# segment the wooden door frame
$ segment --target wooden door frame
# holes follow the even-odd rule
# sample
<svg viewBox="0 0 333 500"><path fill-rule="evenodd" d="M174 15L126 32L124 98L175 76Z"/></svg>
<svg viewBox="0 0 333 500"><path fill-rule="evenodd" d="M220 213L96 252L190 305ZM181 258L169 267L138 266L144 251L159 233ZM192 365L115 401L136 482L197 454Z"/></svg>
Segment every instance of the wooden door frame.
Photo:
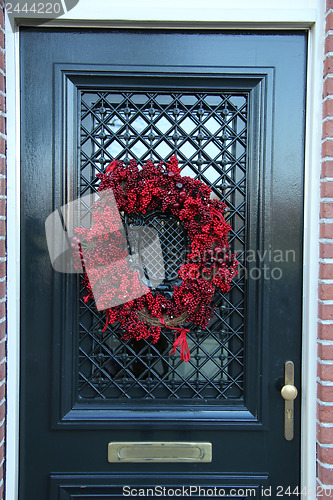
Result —
<svg viewBox="0 0 333 500"><path fill-rule="evenodd" d="M196 1L184 0L180 9L177 1L161 2L157 9L152 0L146 0L140 3L140 8L136 8L131 0L126 0L110 8L110 0L99 0L95 2L96 10L92 13L87 0L80 0L77 6L67 14L43 26L48 27L74 27L163 28L257 30L283 30L307 29L309 34L308 49L307 97L306 127L304 244L302 363L302 399L301 480L302 486L315 492L316 480L316 391L317 315L319 244L319 191L321 152L321 129L318 125L322 119L322 62L324 50L324 17L325 9L323 0L296 0L292 9L288 0L283 0L279 9L267 8L267 0L254 0L249 8L244 0L235 0L233 8L228 8L227 0L209 0L202 9ZM20 103L19 60L19 19L13 30L6 17L6 91L7 113L7 220L11 222L7 226L8 286L7 291L8 311L7 385L6 456L6 498L18 499L19 409L19 354L20 338L19 334L20 284ZM316 498L310 494L307 498Z"/></svg>

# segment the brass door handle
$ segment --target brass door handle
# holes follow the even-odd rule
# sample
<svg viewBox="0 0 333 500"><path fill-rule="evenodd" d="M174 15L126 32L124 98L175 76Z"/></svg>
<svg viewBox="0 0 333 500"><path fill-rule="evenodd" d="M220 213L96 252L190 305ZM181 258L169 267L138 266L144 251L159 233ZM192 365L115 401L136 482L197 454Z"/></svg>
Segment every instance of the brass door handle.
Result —
<svg viewBox="0 0 333 500"><path fill-rule="evenodd" d="M288 385L283 386L283 387L281 390L281 394L284 399L288 401L290 401L294 400L297 396L298 392L296 387L293 385L288 384Z"/></svg>
<svg viewBox="0 0 333 500"><path fill-rule="evenodd" d="M281 390L281 394L285 401L284 422L284 436L286 440L292 440L294 436L294 400L297 396L298 392L296 387L294 385L294 363L291 361L287 361L285 364L285 384Z"/></svg>

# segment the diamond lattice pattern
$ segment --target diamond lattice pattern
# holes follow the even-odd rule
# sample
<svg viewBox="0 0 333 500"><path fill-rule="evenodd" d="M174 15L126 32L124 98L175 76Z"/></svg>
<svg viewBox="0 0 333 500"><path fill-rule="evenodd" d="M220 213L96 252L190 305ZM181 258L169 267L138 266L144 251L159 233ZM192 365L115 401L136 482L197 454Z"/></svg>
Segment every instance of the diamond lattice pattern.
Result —
<svg viewBox="0 0 333 500"><path fill-rule="evenodd" d="M105 317L91 305L83 302L84 289L80 291L80 317L78 378L80 399L135 400L208 400L228 403L229 399L241 403L244 397L244 305L245 275L244 270L246 215L246 189L248 94L244 92L222 93L212 92L192 93L97 91L81 91L80 120L80 195L91 194L98 189L97 173L103 171L106 165L115 158L127 164L132 157L142 164L149 158L156 162L166 160L175 153L183 174L200 179L210 186L215 196L225 201L228 207L225 216L233 228L229 234L232 251L237 252L241 271L234 280L231 291L225 295L217 292L214 299L215 314L206 330L192 329L188 337L191 359L189 363L181 362L178 356L169 356L170 348L174 336L172 331L165 329L158 344L141 341L122 342L119 325L112 325L102 334ZM173 259L165 261L166 273L170 279L174 278L183 254L182 248L184 237L175 220L169 220L168 235L174 246ZM160 232L162 220L157 217L154 221L155 226Z"/></svg>

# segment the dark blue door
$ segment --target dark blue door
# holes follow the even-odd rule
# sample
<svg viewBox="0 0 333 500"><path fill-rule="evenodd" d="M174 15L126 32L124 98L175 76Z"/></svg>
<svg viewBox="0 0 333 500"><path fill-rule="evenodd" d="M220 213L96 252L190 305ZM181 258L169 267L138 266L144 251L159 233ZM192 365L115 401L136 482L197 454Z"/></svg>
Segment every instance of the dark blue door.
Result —
<svg viewBox="0 0 333 500"><path fill-rule="evenodd" d="M191 493L204 496L199 486L213 489L208 495L217 497L224 492L236 498L264 498L263 490L272 487L272 499L289 487L292 493L300 482L300 395L294 402L294 439L284 439L284 401L281 395L286 360L295 365L295 384L300 392L302 271L304 132L307 35L303 32L241 33L204 31L64 30L23 28L20 35L21 59L21 170L22 216L20 472L20 500L121 498L123 493L133 496L137 487L198 487ZM51 213L72 200L96 191L96 174L102 171L111 159L164 160L176 153L184 174L201 179L229 206L226 217L231 226L230 241L241 265L229 294L214 296L215 312L208 329L192 329L190 336L191 362L185 363L169 356L168 333L159 345L122 341L118 326L110 326L103 332L105 317L82 299L84 294L78 275L53 271L45 238L45 221ZM108 463L109 442L171 442L212 443L212 462ZM174 494L187 496L187 489Z"/></svg>

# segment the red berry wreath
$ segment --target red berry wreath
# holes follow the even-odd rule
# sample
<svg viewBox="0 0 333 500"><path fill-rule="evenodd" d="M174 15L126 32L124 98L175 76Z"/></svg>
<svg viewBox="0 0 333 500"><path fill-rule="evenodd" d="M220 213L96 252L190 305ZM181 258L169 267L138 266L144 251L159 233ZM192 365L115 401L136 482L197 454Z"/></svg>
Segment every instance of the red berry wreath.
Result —
<svg viewBox="0 0 333 500"><path fill-rule="evenodd" d="M181 359L188 362L190 355L185 333L191 331L183 326L197 325L203 328L207 326L212 315L211 303L216 288L228 293L232 279L237 273L237 261L235 255L230 254L227 234L231 228L222 216L227 205L219 201L210 199L211 189L199 180L181 176L177 160L174 155L166 166L162 161L156 167L150 160L140 169L133 159L126 168L121 161L113 161L103 174L97 175L101 182L99 188L100 199L93 205L93 223L90 229L77 228L73 243L77 250L77 262L81 261L84 266L84 283L88 293L83 300L95 300L98 310L106 309L105 331L108 324L119 322L124 333L122 338L126 340L133 338L138 340L151 338L152 343L158 342L163 327L175 330L176 337L171 355L179 345ZM119 212L130 215L150 213L157 210L175 216L182 222L190 241L190 249L186 262L178 269L182 284L173 287L173 295L171 300L158 291L150 290L140 282L137 271L130 271L126 239L123 232L119 230ZM114 197L118 210L110 210L110 196ZM109 304L118 304L113 307Z"/></svg>

